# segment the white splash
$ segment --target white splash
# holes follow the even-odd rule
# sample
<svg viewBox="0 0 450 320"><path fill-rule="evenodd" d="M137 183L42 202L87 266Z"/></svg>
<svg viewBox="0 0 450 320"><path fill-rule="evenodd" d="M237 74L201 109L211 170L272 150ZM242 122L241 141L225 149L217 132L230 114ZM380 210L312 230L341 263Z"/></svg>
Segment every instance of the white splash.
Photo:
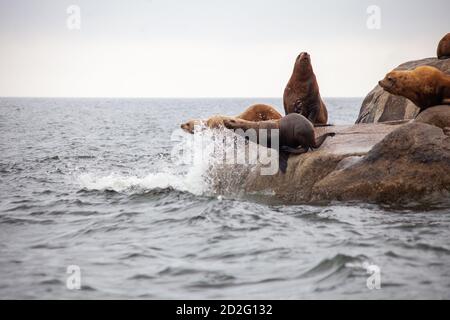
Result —
<svg viewBox="0 0 450 320"><path fill-rule="evenodd" d="M88 190L98 190L102 191L106 190L110 190L118 192L143 192L159 188L163 189L168 188L173 188L182 191L187 191L197 195L203 194L203 186L192 182L186 177L182 177L168 173L159 172L155 173L151 173L143 177L135 176L124 176L113 173L106 176L97 175L89 173L82 174L77 178L82 187Z"/></svg>
<svg viewBox="0 0 450 320"><path fill-rule="evenodd" d="M218 139L213 138L224 133L212 130L205 130L197 132L193 135L187 134L176 130L172 136L172 141L176 142L170 159L164 159L165 162L160 164L161 171L158 172L138 174L126 176L115 173L95 173L89 172L79 175L77 179L82 188L89 190L109 190L119 192L136 193L140 193L159 188L163 189L170 188L185 192L189 192L196 195L200 195L208 193L210 186L210 179L208 175L209 171L216 163L220 163L221 159L217 154L217 143Z"/></svg>

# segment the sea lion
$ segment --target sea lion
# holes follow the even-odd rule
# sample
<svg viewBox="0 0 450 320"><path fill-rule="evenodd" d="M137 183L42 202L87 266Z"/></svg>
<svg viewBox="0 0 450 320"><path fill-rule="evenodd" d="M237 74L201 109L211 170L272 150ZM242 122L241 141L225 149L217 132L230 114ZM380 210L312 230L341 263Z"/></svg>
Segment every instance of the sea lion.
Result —
<svg viewBox="0 0 450 320"><path fill-rule="evenodd" d="M225 127L232 130L241 129L245 132L250 129L255 129L257 136L257 143L261 143L259 136L262 129L268 130L275 129L279 129L279 144L280 148L279 153L279 168L282 173L286 173L288 162L288 158L290 154L300 154L305 153L309 150L316 149L320 147L328 136L333 136L336 134L332 132L324 134L316 139L313 125L308 119L301 115L293 112L278 120L274 120L257 122L246 121L241 119L228 119L224 120ZM272 136L269 131L266 147L272 148L272 144L271 142Z"/></svg>
<svg viewBox="0 0 450 320"><path fill-rule="evenodd" d="M185 131L189 133L194 134L194 131L196 126L203 126L212 129L217 129L223 127L223 120L226 119L230 119L235 117L233 117L220 115L215 115L205 120L197 119L192 119L180 125L181 128Z"/></svg>
<svg viewBox="0 0 450 320"><path fill-rule="evenodd" d="M412 101L416 106L420 108L420 112L432 106L441 105L446 105L450 104L450 77L435 67L427 66L420 66L412 70L392 71L387 74L383 80L379 81L379 85L385 90L392 94L402 96Z"/></svg>
<svg viewBox="0 0 450 320"><path fill-rule="evenodd" d="M292 75L285 88L283 98L284 108L286 114L294 113L298 113L304 116L314 124L326 124L328 120L328 115L326 107L320 95L319 88L311 63L311 59L309 54L303 51L297 58L294 67Z"/></svg>
<svg viewBox="0 0 450 320"><path fill-rule="evenodd" d="M434 106L429 108L422 112L416 117L414 121L424 123L430 124L438 127L444 130L446 127L450 127L450 107L446 105L441 105L439 106Z"/></svg>
<svg viewBox="0 0 450 320"><path fill-rule="evenodd" d="M203 125L208 128L213 129L223 127L223 120L228 119L236 118L251 121L259 121L274 120L282 118L282 115L273 107L269 105L263 104L256 104L249 107L242 113L234 117L220 115L216 115L209 118L205 120L195 119L190 120L182 124L181 128L187 132L193 134L195 126L199 126Z"/></svg>
<svg viewBox="0 0 450 320"><path fill-rule="evenodd" d="M450 58L450 33L447 33L440 41L437 48L437 55L438 59L446 59Z"/></svg>
<svg viewBox="0 0 450 320"><path fill-rule="evenodd" d="M269 105L263 104L256 104L249 107L243 112L236 117L243 120L252 121L261 121L274 120L281 119L282 115L273 107Z"/></svg>

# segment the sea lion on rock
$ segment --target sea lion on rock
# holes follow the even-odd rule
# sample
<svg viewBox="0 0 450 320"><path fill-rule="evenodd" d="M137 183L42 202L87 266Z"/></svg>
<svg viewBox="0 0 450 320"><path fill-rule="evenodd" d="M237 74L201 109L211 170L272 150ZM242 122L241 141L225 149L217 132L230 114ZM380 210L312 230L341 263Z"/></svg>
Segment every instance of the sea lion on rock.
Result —
<svg viewBox="0 0 450 320"><path fill-rule="evenodd" d="M450 104L450 77L435 67L427 66L421 66L411 70L392 71L387 74L383 80L379 81L379 85L385 90L392 94L402 96L407 98L420 108L420 112L430 107L438 105L446 105Z"/></svg>
<svg viewBox="0 0 450 320"><path fill-rule="evenodd" d="M429 108L422 112L416 117L414 121L417 122L425 123L433 125L443 129L450 126L450 107L446 105L442 105L440 106L436 106Z"/></svg>
<svg viewBox="0 0 450 320"><path fill-rule="evenodd" d="M218 129L222 127L223 127L223 120L226 119L230 119L235 117L233 117L220 115L215 115L205 120L197 119L192 119L184 123L180 126L183 130L189 133L193 134L196 126L203 126L207 128L214 129Z"/></svg>
<svg viewBox="0 0 450 320"><path fill-rule="evenodd" d="M311 63L311 59L309 53L303 52L297 57L292 75L285 88L283 98L284 107L286 114L295 113L303 115L315 125L318 124L326 124L328 120L328 115L326 107L320 95L319 88Z"/></svg>
<svg viewBox="0 0 450 320"><path fill-rule="evenodd" d="M245 132L250 129L255 129L257 136L257 143L261 142L259 138L261 130L279 129L279 144L280 148L279 153L279 168L281 172L285 173L287 169L289 154L300 154L305 153L309 150L316 149L320 147L328 136L333 136L336 134L331 132L321 136L316 139L315 136L313 124L306 118L300 114L292 113L278 120L255 122L247 121L239 119L225 119L224 122L225 127L232 130L241 129ZM266 147L272 148L271 138L273 138L269 131Z"/></svg>
<svg viewBox="0 0 450 320"><path fill-rule="evenodd" d="M438 59L446 59L450 58L450 33L447 33L440 41L438 45L437 51L437 55Z"/></svg>
<svg viewBox="0 0 450 320"><path fill-rule="evenodd" d="M261 121L274 120L281 119L282 115L273 107L269 105L263 104L256 104L249 107L242 113L236 117L243 120L252 121Z"/></svg>
<svg viewBox="0 0 450 320"><path fill-rule="evenodd" d="M216 115L209 118L205 120L195 119L190 120L187 122L182 124L181 128L187 132L193 134L195 126L199 126L203 125L208 128L213 129L223 127L223 121L226 119L231 119L235 118L250 121L257 121L276 120L282 118L282 115L273 107L269 105L263 104L256 104L249 107L243 112L235 117L226 116L220 115Z"/></svg>

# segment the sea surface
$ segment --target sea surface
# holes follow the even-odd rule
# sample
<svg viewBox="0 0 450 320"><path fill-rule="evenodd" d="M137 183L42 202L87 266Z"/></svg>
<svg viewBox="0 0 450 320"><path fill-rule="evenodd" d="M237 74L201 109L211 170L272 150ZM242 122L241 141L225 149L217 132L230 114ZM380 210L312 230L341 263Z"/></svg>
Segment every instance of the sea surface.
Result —
<svg viewBox="0 0 450 320"><path fill-rule="evenodd" d="M331 203L325 206L285 205L266 196L250 197L236 190L236 194L219 195L211 189L207 166L203 164L180 165L173 151L186 143L181 133L176 134L180 124L190 118L204 118L216 113L234 115L253 103L269 103L282 110L282 99L265 98L235 99L92 99L0 98L0 298L55 299L135 298L151 299L355 299L450 298L450 208L444 205L406 207L402 208L363 203ZM357 117L362 98L327 98L331 124L353 123Z"/></svg>

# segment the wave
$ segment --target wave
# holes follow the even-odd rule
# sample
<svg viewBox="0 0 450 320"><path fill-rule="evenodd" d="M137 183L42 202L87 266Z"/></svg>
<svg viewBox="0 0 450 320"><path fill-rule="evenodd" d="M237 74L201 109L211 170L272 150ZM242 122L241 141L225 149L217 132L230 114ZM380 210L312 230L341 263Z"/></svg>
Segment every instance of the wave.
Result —
<svg viewBox="0 0 450 320"><path fill-rule="evenodd" d="M302 278L318 278L319 282L329 279L334 276L339 275L343 275L348 276L353 271L367 271L370 264L369 258L363 255L353 256L342 254L338 254L331 258L326 258L322 260L316 265L301 275Z"/></svg>
<svg viewBox="0 0 450 320"><path fill-rule="evenodd" d="M173 189L198 195L211 194L212 186L216 181L221 180L221 183L229 184L234 183L217 176L215 168L220 168L224 163L224 154L228 148L234 148L234 145L224 144L224 141L234 135L231 131L204 129L192 135L176 129L171 139L176 143L171 153L171 157L159 159L158 167L161 171L149 173L139 173L132 175L125 175L113 172L109 173L87 172L80 174L77 179L82 188L86 190L109 191L135 193L148 192L155 189Z"/></svg>
<svg viewBox="0 0 450 320"><path fill-rule="evenodd" d="M90 173L82 174L78 177L79 182L84 189L91 190L107 191L140 193L155 189L165 189L172 188L181 191L190 192L196 194L201 194L203 190L202 186L185 178L173 174L160 172L158 173L151 173L143 177L133 176L125 176L113 173L106 176L99 175Z"/></svg>

